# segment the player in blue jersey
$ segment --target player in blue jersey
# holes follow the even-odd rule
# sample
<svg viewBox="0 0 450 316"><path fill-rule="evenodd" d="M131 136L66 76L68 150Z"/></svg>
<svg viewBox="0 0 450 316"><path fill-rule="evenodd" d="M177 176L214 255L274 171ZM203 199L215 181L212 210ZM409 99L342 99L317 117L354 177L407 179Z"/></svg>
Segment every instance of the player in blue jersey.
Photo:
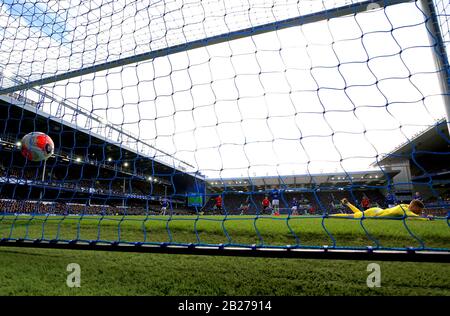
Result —
<svg viewBox="0 0 450 316"><path fill-rule="evenodd" d="M278 189L274 188L271 192L272 202L272 215L274 215L278 216L279 214L279 193Z"/></svg>
<svg viewBox="0 0 450 316"><path fill-rule="evenodd" d="M419 200L423 202L423 199L420 193L421 192L415 192L415 195L413 196L413 200Z"/></svg>
<svg viewBox="0 0 450 316"><path fill-rule="evenodd" d="M166 211L169 205L169 203L166 197L162 198L160 198L161 210L161 215L166 215Z"/></svg>
<svg viewBox="0 0 450 316"><path fill-rule="evenodd" d="M388 208L391 208L396 206L397 202L397 200L395 194L391 193L388 193L386 197L386 203Z"/></svg>
<svg viewBox="0 0 450 316"><path fill-rule="evenodd" d="M294 197L293 196L291 211L293 216L294 215L298 215L298 211L299 201Z"/></svg>

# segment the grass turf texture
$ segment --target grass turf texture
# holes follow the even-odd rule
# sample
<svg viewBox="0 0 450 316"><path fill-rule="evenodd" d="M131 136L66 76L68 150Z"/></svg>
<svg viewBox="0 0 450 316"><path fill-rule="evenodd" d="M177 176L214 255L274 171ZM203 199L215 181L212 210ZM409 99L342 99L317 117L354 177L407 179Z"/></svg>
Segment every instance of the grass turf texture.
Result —
<svg viewBox="0 0 450 316"><path fill-rule="evenodd" d="M0 295L450 295L450 264L386 262L381 262L381 288L368 288L366 284L368 262L358 261L281 259L170 255L40 249L0 248ZM174 218L153 216L148 218L136 216L86 217L5 216L0 218L0 238L40 238L53 239L76 239L79 226L79 239L97 239L100 226L100 239L119 240L118 229L120 225L120 239L124 241L144 241L144 227L146 232L146 241L159 242L198 242L194 229L195 222L202 243L226 243L228 239L224 233L224 226L233 243L252 244L261 242L255 230L255 225L265 244L276 245L296 244L293 232L298 236L301 245L331 245L331 239L322 227L322 218L297 217L288 221L292 232L288 228L286 218L260 218L255 222L253 217L238 216L229 218L223 224L222 217L203 217L196 222L196 217L179 216ZM384 220L364 220L364 226L384 246L396 247L419 246L418 242L409 235L402 221ZM374 245L363 230L359 221L327 218L323 224L336 240L338 246L359 246ZM450 228L445 220L428 222L407 221L408 227L430 247L450 247ZM81 265L81 288L70 288L66 286L67 265L74 262Z"/></svg>
<svg viewBox="0 0 450 316"><path fill-rule="evenodd" d="M0 295L234 295L238 296L283 295L450 295L450 265L446 264L387 262L380 262L381 272L381 288L368 288L366 284L368 262L360 261L277 259L175 255L127 253L19 248L0 248ZM69 288L66 284L67 275L66 268L69 263L78 263L81 267L81 288Z"/></svg>
<svg viewBox="0 0 450 316"><path fill-rule="evenodd" d="M236 216L226 218L219 216L206 216L198 218L194 216L148 216L118 216L98 217L86 216L82 217L40 216L1 216L0 221L0 238L54 239L71 240L75 239L88 240L100 240L138 242L171 242L176 243L231 244L281 246L290 245L313 246L333 245L333 238L338 247L355 247L376 246L374 239L383 247L421 247L420 242L410 234L410 232L424 243L426 248L450 248L450 228L446 220L425 221L374 219L359 220L310 217L301 216L289 218L283 217L264 217Z"/></svg>

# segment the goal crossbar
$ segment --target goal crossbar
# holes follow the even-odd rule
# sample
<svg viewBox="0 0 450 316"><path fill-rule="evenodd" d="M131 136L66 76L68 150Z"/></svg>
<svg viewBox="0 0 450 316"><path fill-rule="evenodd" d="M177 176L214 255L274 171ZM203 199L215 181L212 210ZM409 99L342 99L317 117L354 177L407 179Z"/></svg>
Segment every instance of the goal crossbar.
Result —
<svg viewBox="0 0 450 316"><path fill-rule="evenodd" d="M20 84L0 90L0 95L11 93L36 87L93 73L157 58L181 52L229 41L279 30L308 24L324 20L360 13L378 7L380 8L403 3L412 2L413 0L370 0L350 4L309 14L260 25L223 34L213 36L189 42L128 57L72 71Z"/></svg>

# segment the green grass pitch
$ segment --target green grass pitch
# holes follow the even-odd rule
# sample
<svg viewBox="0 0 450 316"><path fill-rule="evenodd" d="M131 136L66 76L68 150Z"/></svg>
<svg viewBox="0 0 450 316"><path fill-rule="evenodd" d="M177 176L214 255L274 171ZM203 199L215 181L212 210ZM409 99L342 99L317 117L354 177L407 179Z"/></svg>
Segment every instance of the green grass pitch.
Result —
<svg viewBox="0 0 450 316"><path fill-rule="evenodd" d="M0 295L244 295L450 295L450 264L398 262L379 262L381 269L381 288L367 288L366 280L369 274L366 261L279 259L128 253L0 247ZM284 217L272 218L260 218L255 222L252 216L229 217L222 225L222 217L202 217L195 222L196 217L183 216L169 217L148 216L73 217L43 216L34 217L22 216L0 216L0 238L17 238L76 239L78 230L80 239L97 239L100 228L100 240L118 240L120 227L120 241L131 241L196 243L198 239L193 230L195 224L201 242L215 244L228 242L223 227L235 244L259 244L261 236L265 245L292 245L296 243L292 231L298 236L301 245L308 246L332 245L331 239L322 227L322 218L300 216L288 220ZM364 227L385 247L417 247L420 243L409 235L402 221L384 220L364 220ZM337 246L361 246L374 245L356 220L327 218L324 223L329 233L335 238ZM450 248L450 229L445 219L428 222L407 221L407 225L415 235L424 241L427 247ZM66 268L69 263L78 263L81 268L81 288L69 288L66 284L67 273ZM255 225L260 236L255 232Z"/></svg>

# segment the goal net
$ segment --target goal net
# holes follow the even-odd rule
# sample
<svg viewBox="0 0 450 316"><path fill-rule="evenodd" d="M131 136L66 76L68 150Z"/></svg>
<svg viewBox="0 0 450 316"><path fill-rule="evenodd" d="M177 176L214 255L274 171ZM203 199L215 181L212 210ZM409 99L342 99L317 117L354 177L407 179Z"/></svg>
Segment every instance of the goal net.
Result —
<svg viewBox="0 0 450 316"><path fill-rule="evenodd" d="M1 237L5 240L85 241L229 245L320 247L326 245L448 249L448 215L450 195L448 118L450 114L449 25L450 5L445 1L258 0L254 1L143 0L35 1L7 0L0 5L0 129L0 189ZM383 235L383 224L361 217L346 226L344 218L330 219L333 214L353 216L353 211L340 202L344 198L361 210L377 207L384 209L397 204L406 205L416 197L426 205L420 217L432 216L442 238L426 244L423 239L430 227L408 221L406 214L386 224L405 238L384 245L375 235ZM43 132L54 141L54 155L37 163L23 156L22 137L31 132ZM365 240L356 244L339 235L339 229L359 230ZM324 234L317 240L306 224ZM244 238L239 233L240 227L249 235ZM199 232L213 230L210 236Z"/></svg>

